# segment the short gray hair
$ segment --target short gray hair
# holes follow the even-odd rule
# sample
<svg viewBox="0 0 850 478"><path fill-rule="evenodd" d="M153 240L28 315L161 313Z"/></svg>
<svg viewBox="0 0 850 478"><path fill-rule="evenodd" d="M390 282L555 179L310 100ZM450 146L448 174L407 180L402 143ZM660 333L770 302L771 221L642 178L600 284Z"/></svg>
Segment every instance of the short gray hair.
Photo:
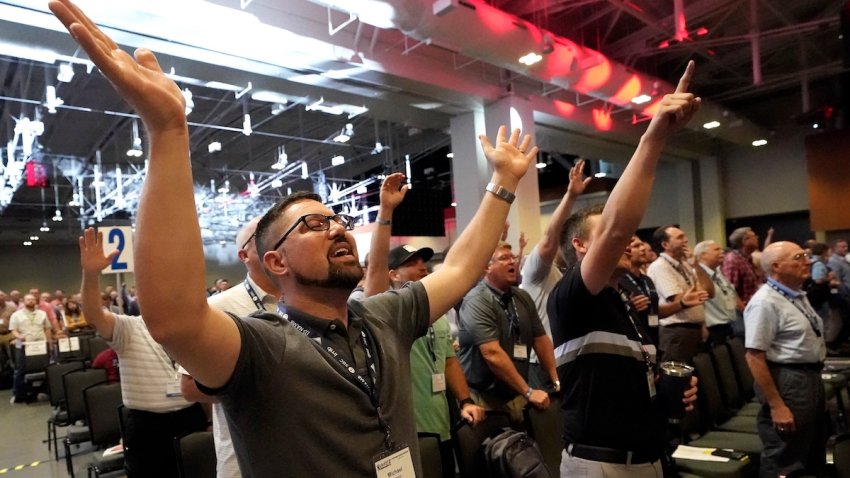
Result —
<svg viewBox="0 0 850 478"><path fill-rule="evenodd" d="M716 241L712 240L707 240L700 242L695 246L693 251L694 255L697 259L704 253L706 252L711 245L716 244Z"/></svg>
<svg viewBox="0 0 850 478"><path fill-rule="evenodd" d="M730 246L734 249L739 249L742 247L744 238L747 233L752 231L751 227L741 227L734 230L728 237Z"/></svg>

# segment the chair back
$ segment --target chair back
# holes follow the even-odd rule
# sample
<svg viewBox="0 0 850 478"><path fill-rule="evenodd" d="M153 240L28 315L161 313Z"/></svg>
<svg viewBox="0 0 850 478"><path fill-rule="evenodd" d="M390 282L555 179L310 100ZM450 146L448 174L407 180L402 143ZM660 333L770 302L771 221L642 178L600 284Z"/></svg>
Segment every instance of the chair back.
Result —
<svg viewBox="0 0 850 478"><path fill-rule="evenodd" d="M438 477L442 476L442 457L440 447L440 435L435 433L418 432L418 437L420 456L422 467L422 472L424 477Z"/></svg>
<svg viewBox="0 0 850 478"><path fill-rule="evenodd" d="M44 372L49 363L49 355L45 350L45 354L33 355L25 355L25 374L35 374ZM23 347L25 352L27 349L26 342Z"/></svg>
<svg viewBox="0 0 850 478"><path fill-rule="evenodd" d="M511 426L507 413L488 411L484 420L473 428L463 420L453 427L452 434L461 478L471 478L486 477L488 473L481 445L485 439L502 431L502 428Z"/></svg>
<svg viewBox="0 0 850 478"><path fill-rule="evenodd" d="M179 476L182 478L216 478L216 458L214 442L212 432L203 431L201 432L195 432L182 437L175 438L175 445L178 464Z"/></svg>
<svg viewBox="0 0 850 478"><path fill-rule="evenodd" d="M83 394L91 440L94 445L101 447L108 447L117 444L121 437L119 421L118 408L122 403L122 396L120 383L109 384L101 383L84 388Z"/></svg>
<svg viewBox="0 0 850 478"><path fill-rule="evenodd" d="M712 348L711 353L714 363L716 373L725 405L732 410L739 410L743 405L743 400L729 350L725 345L719 345Z"/></svg>
<svg viewBox="0 0 850 478"><path fill-rule="evenodd" d="M731 415L728 409L724 406L717 379L714 368L709 355L705 353L699 353L694 357L693 361L696 374L699 380L699 391L698 396L699 404L702 408L705 429L707 429L714 425L721 423L729 419Z"/></svg>
<svg viewBox="0 0 850 478"><path fill-rule="evenodd" d="M73 362L58 363L50 365L45 369L47 382L47 387L50 403L54 407L64 407L64 400L63 375L71 371L83 369L85 365L80 361L71 361Z"/></svg>
<svg viewBox="0 0 850 478"><path fill-rule="evenodd" d="M748 400L754 397L754 379L747 364L745 354L745 346L742 340L736 337L729 341L727 345L731 355L734 368L743 399Z"/></svg>
<svg viewBox="0 0 850 478"><path fill-rule="evenodd" d="M564 448L563 433L563 419L560 413L562 401L559 397L550 394L550 406L545 410L539 410L528 405L524 410L525 422L528 428L528 433L537 443L551 476L560 476L560 469L561 455Z"/></svg>
<svg viewBox="0 0 850 478"><path fill-rule="evenodd" d="M110 348L106 341L102 337L98 335L90 338L88 342L88 360L94 360L100 352L109 348Z"/></svg>
<svg viewBox="0 0 850 478"><path fill-rule="evenodd" d="M92 385L107 381L107 375L105 370L101 369L86 369L82 370L74 370L63 375L63 383L66 408L69 422L73 423L79 420L85 419L86 415L85 403L83 396L83 390Z"/></svg>

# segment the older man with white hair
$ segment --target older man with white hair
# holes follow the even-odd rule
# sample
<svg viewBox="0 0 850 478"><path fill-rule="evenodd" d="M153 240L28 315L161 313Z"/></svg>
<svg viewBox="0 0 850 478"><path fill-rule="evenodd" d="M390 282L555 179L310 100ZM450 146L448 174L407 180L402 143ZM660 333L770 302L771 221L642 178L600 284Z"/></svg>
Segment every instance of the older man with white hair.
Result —
<svg viewBox="0 0 850 478"><path fill-rule="evenodd" d="M823 337L823 323L801 289L809 274L811 262L808 253L794 243L784 241L770 244L762 253L762 266L769 280L752 297L744 312L746 331L747 362L757 385L757 394L762 405L758 418L758 429L764 448L761 458L761 477L774 477L801 470L820 476L825 464L826 418L824 390L820 373L826 354L826 347Z"/></svg>
<svg viewBox="0 0 850 478"><path fill-rule="evenodd" d="M733 335L733 324L738 316L738 312L743 310L743 303L737 294L734 286L722 273L720 269L724 259L724 252L720 245L712 240L706 240L697 244L694 249L694 254L700 266L711 279L715 287L715 296L705 302L705 322L709 332L708 342L712 344L722 343Z"/></svg>

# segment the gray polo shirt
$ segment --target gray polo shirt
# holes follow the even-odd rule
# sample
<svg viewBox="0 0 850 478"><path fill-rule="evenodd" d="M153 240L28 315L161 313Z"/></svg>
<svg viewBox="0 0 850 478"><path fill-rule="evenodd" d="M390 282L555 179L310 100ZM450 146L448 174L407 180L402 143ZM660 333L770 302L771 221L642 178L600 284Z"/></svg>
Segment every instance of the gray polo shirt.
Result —
<svg viewBox="0 0 850 478"><path fill-rule="evenodd" d="M465 296L460 312L459 340L460 346L458 357L470 386L479 391L499 394L507 398L515 396L516 392L497 380L480 351L479 346L484 343L498 340L501 347L509 357L514 357L514 346L517 341L512 333L506 311L500 302L500 293L488 285L483 279ZM530 348L534 338L547 334L539 318L533 301L528 293L516 287L511 287L512 299L510 306L516 310L523 336L530 337L526 345ZM514 363L521 375L527 379L528 360L515 359Z"/></svg>
<svg viewBox="0 0 850 478"><path fill-rule="evenodd" d="M747 348L764 351L768 361L789 364L793 363L808 364L822 362L826 356L826 346L822 336L823 322L810 305L803 292L792 290L770 278L767 284L762 285L753 296L744 311L745 329L745 343ZM781 292L770 286L772 282Z"/></svg>
<svg viewBox="0 0 850 478"><path fill-rule="evenodd" d="M379 424L375 407L366 393L351 380L348 372L313 340L276 314L260 314L235 320L242 338L242 347L233 375L225 387L212 391L199 384L203 392L217 394L224 408L240 467L244 476L259 477L374 477L374 456L384 451L384 433ZM427 293L421 283L415 282L404 287L349 304L349 327L341 331L337 323L298 313L300 317L324 326L321 339L333 340L334 347L345 355L353 355L356 367L361 368L360 330L367 328L377 352L377 388L383 415L388 420L395 442L410 445L415 467L420 470L416 430L413 415L409 359L411 346L415 339L425 334L430 321ZM344 350L346 340L351 346L351 350ZM297 313L290 307L289 314Z"/></svg>

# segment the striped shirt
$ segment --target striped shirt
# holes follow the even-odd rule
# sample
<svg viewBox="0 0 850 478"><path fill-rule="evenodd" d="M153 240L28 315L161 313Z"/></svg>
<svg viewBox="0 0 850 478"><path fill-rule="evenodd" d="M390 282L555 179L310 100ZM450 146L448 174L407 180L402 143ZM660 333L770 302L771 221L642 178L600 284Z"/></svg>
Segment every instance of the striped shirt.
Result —
<svg viewBox="0 0 850 478"><path fill-rule="evenodd" d="M112 340L109 344L119 356L123 402L125 406L138 410L160 413L180 410L192 405L180 396L168 397L165 392L170 384L179 384L176 366L161 346L151 336L141 317L116 314Z"/></svg>

